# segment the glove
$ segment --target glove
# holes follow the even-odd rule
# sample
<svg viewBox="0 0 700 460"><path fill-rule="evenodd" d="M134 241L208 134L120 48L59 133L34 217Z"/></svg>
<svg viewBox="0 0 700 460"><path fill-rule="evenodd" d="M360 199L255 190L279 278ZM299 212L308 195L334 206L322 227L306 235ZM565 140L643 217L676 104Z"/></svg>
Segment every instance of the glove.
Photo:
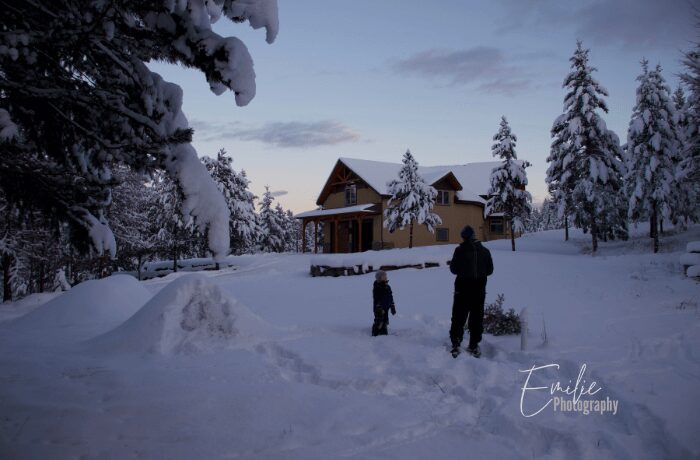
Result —
<svg viewBox="0 0 700 460"><path fill-rule="evenodd" d="M392 315L396 315L396 309L394 305L393 307L392 305L391 310Z"/></svg>

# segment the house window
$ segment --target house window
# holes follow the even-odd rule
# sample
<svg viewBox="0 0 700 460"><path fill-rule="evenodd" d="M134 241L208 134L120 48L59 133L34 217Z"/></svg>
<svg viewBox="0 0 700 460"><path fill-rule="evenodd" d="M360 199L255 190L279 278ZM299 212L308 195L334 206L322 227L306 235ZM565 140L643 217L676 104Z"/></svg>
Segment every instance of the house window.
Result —
<svg viewBox="0 0 700 460"><path fill-rule="evenodd" d="M437 199L437 204L440 205L449 205L449 191L445 190L438 190Z"/></svg>
<svg viewBox="0 0 700 460"><path fill-rule="evenodd" d="M503 234L504 232L504 225L503 218L501 217L492 217L490 220L490 233L493 234Z"/></svg>
<svg viewBox="0 0 700 460"><path fill-rule="evenodd" d="M437 228L436 231L436 241L441 242L445 242L449 241L449 229L447 228Z"/></svg>
<svg viewBox="0 0 700 460"><path fill-rule="evenodd" d="M356 186L357 185L353 184L351 185L347 185L345 188L345 205L348 206L356 205L357 203L357 195Z"/></svg>

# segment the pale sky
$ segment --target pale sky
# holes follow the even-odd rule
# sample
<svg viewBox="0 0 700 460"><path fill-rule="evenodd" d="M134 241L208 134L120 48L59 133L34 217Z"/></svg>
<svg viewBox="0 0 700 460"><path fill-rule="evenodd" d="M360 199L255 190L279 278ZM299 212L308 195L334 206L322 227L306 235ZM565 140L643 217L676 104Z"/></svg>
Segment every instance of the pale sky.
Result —
<svg viewBox="0 0 700 460"><path fill-rule="evenodd" d="M233 157L235 170L246 169L253 193L261 195L266 184L279 193L278 200L295 213L315 208L315 201L338 156L397 162L409 147L419 163L426 166L493 160L490 148L502 114L506 116L518 138L517 157L530 161L528 188L538 202L546 195L545 174L552 122L561 112L564 93L561 84L569 68L569 59L579 38L590 51L591 64L599 69L595 76L608 91L609 114L603 117L624 143L635 98L636 78L640 71L639 61L645 56L652 65L659 63L672 90L678 85L682 53L700 38L696 11L691 0L610 0L606 1L524 0L473 1L359 0L348 2L324 0L279 0L280 31L275 43L267 45L264 31L223 19L215 27L219 34L238 37L247 45L255 63L257 95L247 107L236 107L232 92L217 96L210 92L202 73L163 64L151 64L152 69L184 88L184 111L195 130L193 142L200 156L213 156L222 146Z"/></svg>

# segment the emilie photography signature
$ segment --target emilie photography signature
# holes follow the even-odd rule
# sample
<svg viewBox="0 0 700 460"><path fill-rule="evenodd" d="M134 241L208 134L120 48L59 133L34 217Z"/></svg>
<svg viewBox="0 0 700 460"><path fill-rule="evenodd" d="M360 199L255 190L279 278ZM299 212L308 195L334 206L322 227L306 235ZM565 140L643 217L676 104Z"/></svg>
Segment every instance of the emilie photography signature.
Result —
<svg viewBox="0 0 700 460"><path fill-rule="evenodd" d="M540 413L550 406L556 412L579 412L586 416L592 413L604 414L609 412L616 416L619 400L607 398L603 399L588 399L599 393L603 388L594 381L588 382L583 378L586 370L586 363L582 364L578 375L574 383L570 380L565 386L558 380L547 386L530 386L530 380L534 373L548 369L554 369L559 370L560 366L556 363L538 366L534 365L529 369L518 371L527 374L522 390L520 400L520 412L525 417L532 417ZM530 407L525 402L528 395L533 395L542 391L549 391L550 398L540 407L532 412L526 412L525 407Z"/></svg>

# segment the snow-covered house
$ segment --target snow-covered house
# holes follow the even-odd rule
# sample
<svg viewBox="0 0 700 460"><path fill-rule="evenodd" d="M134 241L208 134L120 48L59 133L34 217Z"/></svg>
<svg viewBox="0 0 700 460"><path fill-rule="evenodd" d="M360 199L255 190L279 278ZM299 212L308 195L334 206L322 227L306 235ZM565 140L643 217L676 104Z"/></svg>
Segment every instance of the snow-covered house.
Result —
<svg viewBox="0 0 700 460"><path fill-rule="evenodd" d="M321 208L296 215L302 222L302 235L306 236L307 225L313 225L316 230L320 222L324 223L323 240L317 243L325 252L332 253L358 252L373 249L408 247L409 233L408 228L391 233L383 226L383 214L390 196L387 192L387 183L397 177L402 164L347 158L339 158L320 193L316 203ZM485 216L484 212L492 169L498 166L501 162L476 162L462 165L419 167L419 175L439 192L433 210L443 221L432 234L422 224L414 227L414 247L439 244L453 244L461 242L460 231L467 223L475 229L477 237L484 241L509 237L509 227L500 214Z"/></svg>

